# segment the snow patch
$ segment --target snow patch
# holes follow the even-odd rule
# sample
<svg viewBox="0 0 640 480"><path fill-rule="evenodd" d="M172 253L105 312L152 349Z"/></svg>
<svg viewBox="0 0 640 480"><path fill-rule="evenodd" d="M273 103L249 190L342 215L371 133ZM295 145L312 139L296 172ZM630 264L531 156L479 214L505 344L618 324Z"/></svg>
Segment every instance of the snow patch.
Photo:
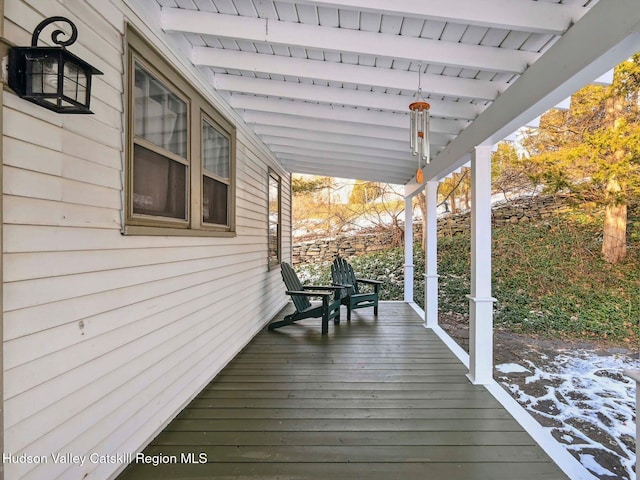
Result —
<svg viewBox="0 0 640 480"><path fill-rule="evenodd" d="M584 455L580 455L580 460L581 464L594 473L598 475L605 475L609 476L616 477L616 474L610 471L603 467L598 463L593 455L582 454Z"/></svg>
<svg viewBox="0 0 640 480"><path fill-rule="evenodd" d="M551 430L559 430L559 438L567 443L564 448L575 452L583 466L602 478L609 476L626 480L635 478L633 471L635 452L630 440L635 438L635 407L636 383L621 373L626 369L640 369L640 362L617 355L602 356L588 350L559 354L543 369L527 361L532 374L526 378L524 387L512 384L505 376L499 380L526 409L551 420L562 422L562 427L550 427ZM600 450L607 455L618 457L625 472L614 473L600 465L593 455L585 453ZM504 364L499 371L509 374L512 366L524 368L516 364ZM533 383L541 393L534 396L527 393ZM607 441L600 444L594 437L606 437ZM586 435L599 429L599 435Z"/></svg>
<svg viewBox="0 0 640 480"><path fill-rule="evenodd" d="M496 365L495 368L498 372L503 373L527 373L525 372L531 373L530 370L518 364L512 363L506 363L504 364Z"/></svg>

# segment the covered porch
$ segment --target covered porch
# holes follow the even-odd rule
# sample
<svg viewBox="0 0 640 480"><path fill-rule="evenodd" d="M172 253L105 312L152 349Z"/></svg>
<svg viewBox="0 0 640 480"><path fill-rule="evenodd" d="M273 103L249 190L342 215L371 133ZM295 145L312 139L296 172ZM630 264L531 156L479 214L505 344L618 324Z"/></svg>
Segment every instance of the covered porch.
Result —
<svg viewBox="0 0 640 480"><path fill-rule="evenodd" d="M354 312L352 322L330 327L329 335L322 336L317 318L273 332L263 331L144 449L145 460L134 461L120 476L119 480L221 478L286 478L451 479L563 479L568 478L486 387L469 383L467 369L434 330L424 328L422 315L412 306L403 302L382 302L377 319L369 308Z"/></svg>
<svg viewBox="0 0 640 480"><path fill-rule="evenodd" d="M490 384L493 380L493 312L491 248L492 149L499 141L515 138L519 128L536 124L539 116L553 107L566 108L567 98L588 83L608 83L614 66L640 50L640 13L634 0L608 0L488 1L481 4L468 0L400 3L320 0L205 2L157 0L159 7L150 7L140 0L131 0L131 4L160 23L155 28L173 49L184 53L189 62L255 133L288 172L404 185L405 200L405 301L413 302L413 206L416 195L425 195L425 326L438 327L437 207L439 182L468 165L471 171L471 260L469 378L473 384ZM429 121L409 127L415 104L427 105Z"/></svg>
<svg viewBox="0 0 640 480"><path fill-rule="evenodd" d="M81 464L7 464L0 478L47 479L166 478L432 478L461 479L592 478L493 382L490 195L492 146L640 49L640 11L637 0L436 0L429 2L369 0L0 0L0 42L4 48L25 44L42 18L64 15L78 23L82 33L74 51L105 72L93 86L95 116L64 118L26 102L5 88L0 100L3 112L3 318L3 451L46 456L58 452L107 460ZM405 284L406 302L382 304L378 318L362 310L323 337L315 320L270 333L263 327L286 302L277 263L291 259L291 172L404 184L407 216L406 251L411 252L412 197L424 191L427 200L425 313L414 308L412 282ZM468 163L473 171L470 354L457 350L438 328L438 272L435 228L438 183ZM153 196L163 203L183 202L180 211L133 209L148 199L134 188L137 147L156 149L162 165L176 163L185 176ZM419 94L431 104L427 155L413 156L409 148L409 106ZM219 155L221 175L207 176L202 136L217 124L230 145ZM201 191L210 180L216 183L226 217L212 222ZM136 101L159 108L141 116L158 124L152 141L137 130ZM184 136L185 159L172 150L172 140ZM135 83L138 74L143 85L160 85L161 96ZM170 120L188 111L183 130ZM405 278L413 278L413 260L405 260ZM277 191L271 198L270 179L276 177Z"/></svg>

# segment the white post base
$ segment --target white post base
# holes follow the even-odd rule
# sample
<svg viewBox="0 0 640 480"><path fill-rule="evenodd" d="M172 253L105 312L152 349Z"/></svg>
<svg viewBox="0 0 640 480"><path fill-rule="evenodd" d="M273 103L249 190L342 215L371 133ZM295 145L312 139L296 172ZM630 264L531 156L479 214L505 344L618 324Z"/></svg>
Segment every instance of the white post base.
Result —
<svg viewBox="0 0 640 480"><path fill-rule="evenodd" d="M439 275L435 274L424 274L425 282L425 321L424 326L428 328L432 328L438 325L438 281Z"/></svg>
<svg viewBox="0 0 640 480"><path fill-rule="evenodd" d="M404 301L408 303L414 302L414 268L414 264L404 264L404 274L405 278L404 289Z"/></svg>
<svg viewBox="0 0 640 480"><path fill-rule="evenodd" d="M484 385L491 383L493 380L493 303L497 300L491 297L487 298L480 298L469 296L470 316L469 339L469 373L467 376L473 384Z"/></svg>

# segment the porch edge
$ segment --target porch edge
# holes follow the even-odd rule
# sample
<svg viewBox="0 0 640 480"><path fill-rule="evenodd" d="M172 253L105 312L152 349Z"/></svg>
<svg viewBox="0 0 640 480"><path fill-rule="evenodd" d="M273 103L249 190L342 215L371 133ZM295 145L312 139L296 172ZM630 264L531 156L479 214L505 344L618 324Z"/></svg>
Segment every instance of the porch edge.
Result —
<svg viewBox="0 0 640 480"><path fill-rule="evenodd" d="M565 447L556 441L548 430L543 427L496 381L492 380L489 384L482 385L513 417L554 462L571 480L598 480L582 464L567 451ZM468 368L469 364L469 356L440 326L426 327L433 331L447 346L458 359ZM415 302L407 303L424 319L424 311Z"/></svg>

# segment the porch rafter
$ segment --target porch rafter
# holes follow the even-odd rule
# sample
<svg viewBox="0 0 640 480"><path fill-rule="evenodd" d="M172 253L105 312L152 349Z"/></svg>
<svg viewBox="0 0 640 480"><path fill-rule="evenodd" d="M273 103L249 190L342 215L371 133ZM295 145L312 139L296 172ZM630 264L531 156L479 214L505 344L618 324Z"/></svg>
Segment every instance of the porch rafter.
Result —
<svg viewBox="0 0 640 480"><path fill-rule="evenodd" d="M262 124L255 124L254 130L266 143L268 139L280 140L279 139L297 140L326 143L336 145L346 145L364 147L375 149L389 150L406 149L406 142L399 140L384 139L349 135L337 133L323 132Z"/></svg>
<svg viewBox="0 0 640 480"><path fill-rule="evenodd" d="M250 52L197 46L191 50L191 61L197 66L204 66L243 71L249 73L260 73L333 82L401 90L413 92L417 86L417 71L358 65ZM503 82L429 74L422 74L422 80L425 85L429 85L429 95L464 99L495 100L501 91L506 90L507 84Z"/></svg>
<svg viewBox="0 0 640 480"><path fill-rule="evenodd" d="M396 0L392 2L385 0L281 0L284 2L321 7L327 7L356 10L381 15L392 15L414 17L432 21L462 23L470 25L492 28L498 28L559 35L566 31L572 23L578 20L588 10L582 7L542 2L514 2L510 0L484 0L480 2L473 0L433 0L429 2L418 2L410 0Z"/></svg>
<svg viewBox="0 0 640 480"><path fill-rule="evenodd" d="M293 99L327 104L369 108L385 111L406 112L409 104L415 100L413 95L402 95L395 93L382 93L338 87L307 84L296 82L255 78L244 76L216 73L214 77L214 85L218 90ZM469 121L477 117L487 106L475 103L467 102L453 102L430 98L429 102L431 106L430 112L435 117L453 120L457 126L466 127Z"/></svg>
<svg viewBox="0 0 640 480"><path fill-rule="evenodd" d="M415 169L415 161L409 159L407 160L393 159L378 157L373 157L351 153L330 152L335 154L334 158L330 158L326 151L320 150L292 148L294 147L279 146L276 150L281 154L283 158L300 159L308 159L317 161L321 159L330 162L336 162L336 172L340 164L348 161L365 168L375 170L378 165L382 171L390 162L397 166L399 170L403 168L408 168Z"/></svg>
<svg viewBox="0 0 640 480"><path fill-rule="evenodd" d="M385 139L408 142L407 141L407 132L399 128L387 127L380 125L365 124L349 122L338 122L329 120L274 113L270 112L246 111L244 113L245 122L252 124L273 125L283 127L303 129L312 131L323 132ZM432 136L432 142L436 145L440 144L438 139L443 138L447 135L434 133ZM407 142L406 151L409 150Z"/></svg>
<svg viewBox="0 0 640 480"><path fill-rule="evenodd" d="M260 111L330 120L385 126L403 129L405 132L409 119L408 112L396 113L333 105L323 105L299 101L260 97L240 94L230 96L230 103L235 109ZM434 118L430 121L430 132L443 133L451 135L447 143L462 130L463 122L446 119Z"/></svg>
<svg viewBox="0 0 640 480"><path fill-rule="evenodd" d="M521 73L541 55L537 53L518 50L509 50L490 46L474 45L415 37L289 22L265 18L255 18L175 8L163 8L161 17L162 27L165 31L199 34L245 41L337 52L407 60L411 62L459 67L465 69L510 73Z"/></svg>
<svg viewBox="0 0 640 480"><path fill-rule="evenodd" d="M346 159L344 155L332 157L322 156L324 157L282 154L278 157L282 162L284 166L292 170L303 169L313 175L324 176L324 172L326 168L318 167L318 161L321 160L329 167L337 171L348 161L353 169L360 169L367 174L368 181L399 184L404 173L403 169L397 168L398 173L389 177L387 173L389 162L379 163L373 162L369 159L365 161L357 161L350 159Z"/></svg>
<svg viewBox="0 0 640 480"><path fill-rule="evenodd" d="M286 153L292 149L296 150L302 153L306 152L345 153L362 155L363 149L359 146L339 144L329 142L292 139L284 137L264 137L264 140L273 146L274 150L282 153ZM367 150L367 156L374 158L378 158L392 160L404 160L416 163L408 150L405 155L396 150L390 149L376 148Z"/></svg>

